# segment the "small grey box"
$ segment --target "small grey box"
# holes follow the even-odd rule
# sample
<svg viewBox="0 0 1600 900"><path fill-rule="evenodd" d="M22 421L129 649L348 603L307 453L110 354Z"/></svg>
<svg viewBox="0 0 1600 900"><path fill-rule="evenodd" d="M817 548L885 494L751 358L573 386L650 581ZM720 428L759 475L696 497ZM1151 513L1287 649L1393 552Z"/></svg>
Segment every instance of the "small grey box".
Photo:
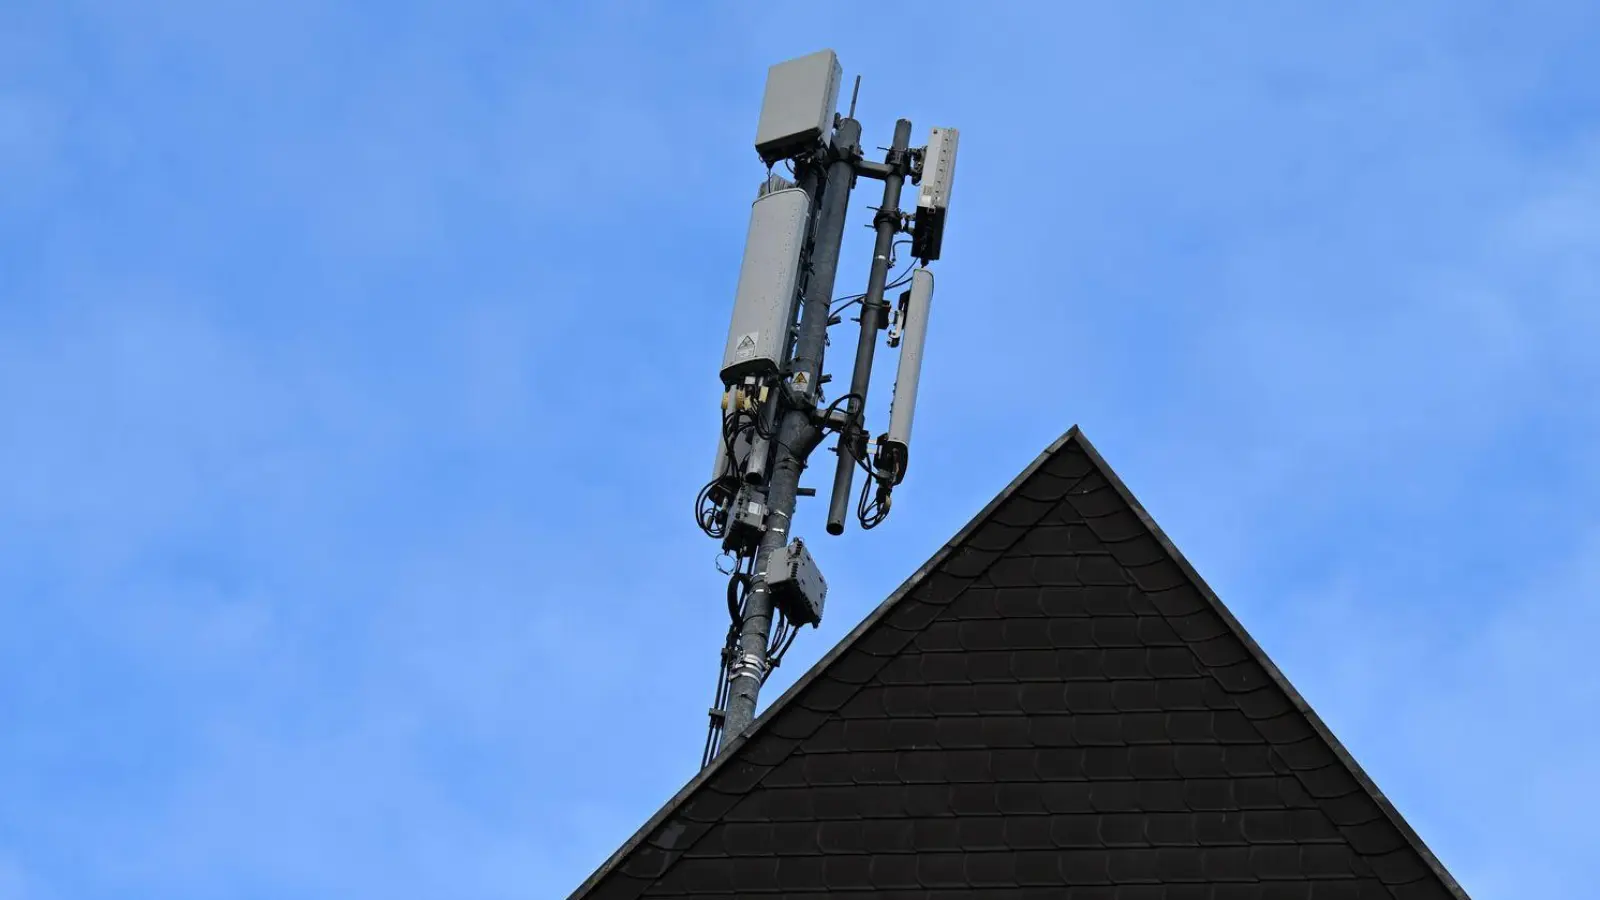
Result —
<svg viewBox="0 0 1600 900"><path fill-rule="evenodd" d="M758 488L747 484L741 486L730 504L723 546L728 552L738 552L755 548L765 530L765 519L767 514L766 497Z"/></svg>
<svg viewBox="0 0 1600 900"><path fill-rule="evenodd" d="M720 374L724 384L732 384L747 375L762 376L777 372L784 360L796 299L800 259L810 215L810 198L798 187L762 193L753 205L748 235L736 292L734 309Z"/></svg>
<svg viewBox="0 0 1600 900"><path fill-rule="evenodd" d="M791 543L772 552L768 559L766 581L775 603L790 621L798 625L811 624L815 626L821 622L827 587L819 569L802 540L796 537Z"/></svg>
<svg viewBox="0 0 1600 900"><path fill-rule="evenodd" d="M831 131L843 74L837 55L831 49L822 51L777 64L769 68L754 147L765 163L770 164L798 153L827 139Z"/></svg>

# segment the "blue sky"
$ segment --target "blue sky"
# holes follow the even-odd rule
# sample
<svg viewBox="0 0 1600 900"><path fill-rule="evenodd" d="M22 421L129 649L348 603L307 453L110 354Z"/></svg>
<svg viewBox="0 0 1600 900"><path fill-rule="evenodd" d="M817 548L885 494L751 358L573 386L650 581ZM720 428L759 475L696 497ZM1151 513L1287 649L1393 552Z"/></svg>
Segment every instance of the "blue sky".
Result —
<svg viewBox="0 0 1600 900"><path fill-rule="evenodd" d="M20 2L0 6L0 668L0 899L563 897L695 771L725 614L712 547L689 518L714 447L718 364L758 165L750 145L766 65L829 45L864 83L859 111L869 144L886 144L895 117L962 128L961 155L918 415L916 464L887 525L825 540L817 500L801 511L831 585L828 622L804 635L766 693L772 699L1075 421L1476 898L1594 897L1600 682L1589 654L1600 618L1600 352L1600 6L1575 3L1001 4L819 5L803 18L758 3ZM869 231L849 229L840 292L865 281Z"/></svg>

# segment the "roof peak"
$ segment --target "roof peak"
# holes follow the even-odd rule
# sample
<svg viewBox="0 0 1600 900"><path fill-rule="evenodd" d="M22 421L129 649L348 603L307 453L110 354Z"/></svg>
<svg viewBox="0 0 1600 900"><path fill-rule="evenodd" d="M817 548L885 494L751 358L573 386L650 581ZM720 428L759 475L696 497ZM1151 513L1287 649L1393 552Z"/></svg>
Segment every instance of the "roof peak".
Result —
<svg viewBox="0 0 1600 900"><path fill-rule="evenodd" d="M1015 781L1106 794L1031 812L1109 818L1132 788L1182 793L1178 825L1210 822L1208 809L1297 809L1321 823L1323 841L1345 841L1340 874L1390 885L1425 885L1414 895L1465 898L1465 893L1146 512L1075 424L726 747L576 891L572 897L640 897L710 834L733 827L726 822L764 791L780 806L832 788L861 795L846 803L870 804L866 793L887 765L924 814L978 815L902 770L932 752L942 773L961 752L979 783ZM781 812L821 827L877 812L853 806L836 814ZM698 858L678 869L721 878L717 863ZM1061 884L1095 883L1071 879L1099 876L1060 869ZM1242 794L1270 787L1264 806ZM797 888L766 872L773 890ZM1230 800L1211 798L1218 785L1231 786ZM1126 813L1156 815L1153 800ZM1012 848L1009 865L1020 866L1025 850ZM882 889L886 884L860 882L845 889ZM730 883L730 890L759 893L760 887ZM1109 769L1090 771L1089 754ZM990 815L1024 814L995 807Z"/></svg>

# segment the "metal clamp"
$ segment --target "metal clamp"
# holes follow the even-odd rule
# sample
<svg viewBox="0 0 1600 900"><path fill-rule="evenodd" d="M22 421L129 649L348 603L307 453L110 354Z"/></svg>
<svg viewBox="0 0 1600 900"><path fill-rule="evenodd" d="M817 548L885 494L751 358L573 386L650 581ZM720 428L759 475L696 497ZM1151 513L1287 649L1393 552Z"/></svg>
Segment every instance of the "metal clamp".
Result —
<svg viewBox="0 0 1600 900"><path fill-rule="evenodd" d="M770 668L766 660L756 653L746 653L740 656L737 664L730 673L729 680L731 682L741 677L748 677L760 681L764 680L766 673Z"/></svg>

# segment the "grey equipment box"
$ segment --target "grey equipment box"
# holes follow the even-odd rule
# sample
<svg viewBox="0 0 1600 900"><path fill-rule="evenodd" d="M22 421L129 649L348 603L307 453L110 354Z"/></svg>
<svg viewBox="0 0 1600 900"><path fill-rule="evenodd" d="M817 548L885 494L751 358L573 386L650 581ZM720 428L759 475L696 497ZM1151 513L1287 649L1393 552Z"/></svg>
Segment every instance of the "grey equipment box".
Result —
<svg viewBox="0 0 1600 900"><path fill-rule="evenodd" d="M810 197L798 187L762 193L753 205L746 246L737 286L734 310L720 375L724 384L729 386L747 375L761 376L776 373L785 358L796 299L800 260L810 213Z"/></svg>
<svg viewBox="0 0 1600 900"><path fill-rule="evenodd" d="M773 550L768 559L766 581L775 604L791 622L797 625L809 624L816 626L821 621L827 589L826 584L815 562L802 540L796 537L789 545Z"/></svg>
<svg viewBox="0 0 1600 900"><path fill-rule="evenodd" d="M769 165L781 159L799 154L825 141L831 132L842 79L842 68L833 50L822 51L777 64L769 68L755 143L758 154Z"/></svg>

